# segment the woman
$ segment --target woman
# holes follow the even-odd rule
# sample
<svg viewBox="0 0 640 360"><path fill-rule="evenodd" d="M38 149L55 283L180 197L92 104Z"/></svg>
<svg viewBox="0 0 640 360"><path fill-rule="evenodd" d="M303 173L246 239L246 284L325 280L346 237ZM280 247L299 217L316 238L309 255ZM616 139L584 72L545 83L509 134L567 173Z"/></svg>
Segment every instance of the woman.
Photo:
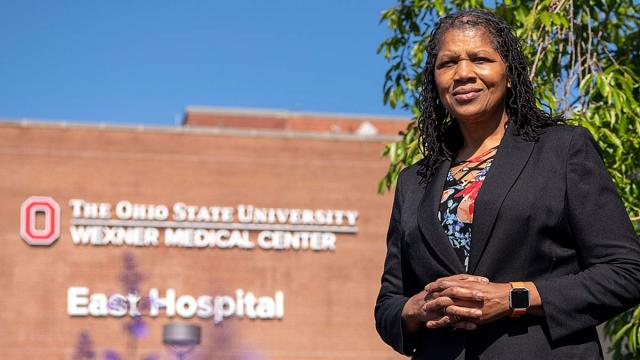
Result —
<svg viewBox="0 0 640 360"><path fill-rule="evenodd" d="M380 290L375 309L376 326L381 338L399 352L420 359L602 359L602 352L595 326L640 301L640 242L600 156L599 150L591 134L585 128L565 124L561 118L550 116L536 107L526 61L509 26L494 14L479 10L467 10L442 18L433 31L427 54L419 125L425 159L401 172L398 180L387 239L387 252Z"/></svg>

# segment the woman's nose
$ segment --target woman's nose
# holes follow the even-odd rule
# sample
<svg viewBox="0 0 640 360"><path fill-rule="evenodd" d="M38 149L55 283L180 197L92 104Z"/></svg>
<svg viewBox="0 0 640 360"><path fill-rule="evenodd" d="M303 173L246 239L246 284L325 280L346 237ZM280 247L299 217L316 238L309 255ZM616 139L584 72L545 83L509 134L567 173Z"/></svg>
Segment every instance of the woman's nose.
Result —
<svg viewBox="0 0 640 360"><path fill-rule="evenodd" d="M460 60L457 65L454 77L455 80L466 81L475 78L475 73L473 67L473 63L469 60Z"/></svg>

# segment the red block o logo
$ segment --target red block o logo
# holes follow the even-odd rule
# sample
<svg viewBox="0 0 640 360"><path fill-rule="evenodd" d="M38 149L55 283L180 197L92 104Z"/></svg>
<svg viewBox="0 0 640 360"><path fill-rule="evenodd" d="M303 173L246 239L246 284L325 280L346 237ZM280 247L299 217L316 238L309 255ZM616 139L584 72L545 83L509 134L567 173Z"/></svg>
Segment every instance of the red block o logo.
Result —
<svg viewBox="0 0 640 360"><path fill-rule="evenodd" d="M21 213L20 232L21 236L29 245L42 246L49 246L59 238L60 234L60 209L58 204L52 197L32 196L23 202L21 206ZM44 215L44 228L38 229L36 223L36 218L39 212Z"/></svg>

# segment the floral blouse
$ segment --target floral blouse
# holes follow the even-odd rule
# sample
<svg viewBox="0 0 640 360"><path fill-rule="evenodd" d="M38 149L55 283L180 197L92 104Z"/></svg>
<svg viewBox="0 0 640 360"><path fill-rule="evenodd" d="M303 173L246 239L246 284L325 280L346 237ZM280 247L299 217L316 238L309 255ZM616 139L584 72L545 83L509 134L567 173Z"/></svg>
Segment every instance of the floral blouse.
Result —
<svg viewBox="0 0 640 360"><path fill-rule="evenodd" d="M438 216L446 234L467 272L471 243L471 235L475 200L492 163L499 144L468 160L453 162L447 176L441 199Z"/></svg>

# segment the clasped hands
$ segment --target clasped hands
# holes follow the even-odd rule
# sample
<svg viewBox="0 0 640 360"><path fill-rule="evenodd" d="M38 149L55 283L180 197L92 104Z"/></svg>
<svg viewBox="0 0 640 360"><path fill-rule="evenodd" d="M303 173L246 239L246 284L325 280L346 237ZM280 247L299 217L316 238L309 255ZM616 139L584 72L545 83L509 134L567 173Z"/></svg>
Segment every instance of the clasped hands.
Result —
<svg viewBox="0 0 640 360"><path fill-rule="evenodd" d="M459 274L452 276L441 278L426 285L424 290L410 298L403 310L403 317L410 327L416 328L416 324L426 324L426 327L433 329L447 326L469 330L474 330L480 324L491 322L508 315L510 311L509 306L509 294L511 287L509 283L493 283L484 277L466 274Z"/></svg>

